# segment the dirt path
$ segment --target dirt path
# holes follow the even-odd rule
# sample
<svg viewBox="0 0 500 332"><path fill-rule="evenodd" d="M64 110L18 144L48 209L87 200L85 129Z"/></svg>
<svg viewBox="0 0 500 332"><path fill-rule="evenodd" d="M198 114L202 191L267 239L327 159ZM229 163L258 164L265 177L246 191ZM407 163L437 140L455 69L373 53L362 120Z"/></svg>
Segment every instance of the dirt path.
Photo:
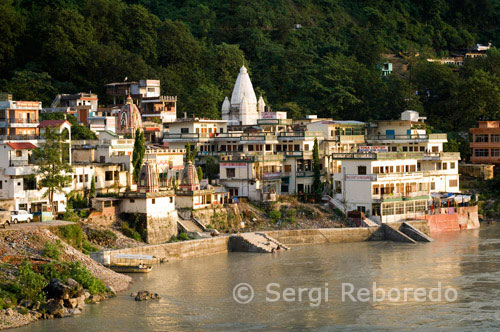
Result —
<svg viewBox="0 0 500 332"><path fill-rule="evenodd" d="M10 225L5 228L0 228L0 232L3 231L17 231L15 230L23 231L27 231L47 228L57 226L62 226L74 224L75 223L71 222L60 220L50 220L52 221L40 222L23 223L13 224Z"/></svg>

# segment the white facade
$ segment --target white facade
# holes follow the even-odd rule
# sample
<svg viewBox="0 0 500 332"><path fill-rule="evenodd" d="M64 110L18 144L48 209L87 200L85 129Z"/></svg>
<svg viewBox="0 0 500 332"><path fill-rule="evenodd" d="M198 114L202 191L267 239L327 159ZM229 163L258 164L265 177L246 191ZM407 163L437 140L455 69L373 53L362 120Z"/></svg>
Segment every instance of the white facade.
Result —
<svg viewBox="0 0 500 332"><path fill-rule="evenodd" d="M263 99L261 96L257 102L257 99L246 67L242 66L236 80L230 101L226 96L222 106L222 119L228 121L228 125L232 126L245 125L255 125L260 117L260 112L264 112L265 108L265 104Z"/></svg>

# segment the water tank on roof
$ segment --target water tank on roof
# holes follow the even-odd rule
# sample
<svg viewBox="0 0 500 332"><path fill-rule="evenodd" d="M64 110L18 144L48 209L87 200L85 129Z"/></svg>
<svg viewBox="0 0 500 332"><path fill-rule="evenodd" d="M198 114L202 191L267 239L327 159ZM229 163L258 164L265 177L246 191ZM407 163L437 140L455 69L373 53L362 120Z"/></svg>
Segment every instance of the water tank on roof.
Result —
<svg viewBox="0 0 500 332"><path fill-rule="evenodd" d="M413 121L417 122L419 119L419 113L415 111L411 110L407 110L401 113L401 120L406 121Z"/></svg>

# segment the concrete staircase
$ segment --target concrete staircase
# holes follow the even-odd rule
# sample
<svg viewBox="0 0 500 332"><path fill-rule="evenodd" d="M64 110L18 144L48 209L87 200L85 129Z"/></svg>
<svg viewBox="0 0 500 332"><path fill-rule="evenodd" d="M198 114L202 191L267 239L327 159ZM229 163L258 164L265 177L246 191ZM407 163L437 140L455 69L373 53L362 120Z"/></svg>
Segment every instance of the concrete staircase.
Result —
<svg viewBox="0 0 500 332"><path fill-rule="evenodd" d="M385 223L382 223L382 229L386 240L390 240L395 242L412 243L414 244L418 242L431 242L434 240L428 236L414 227L407 223L403 223L396 229Z"/></svg>
<svg viewBox="0 0 500 332"><path fill-rule="evenodd" d="M180 217L178 220L178 226L184 231L188 233L193 232L203 232L205 231L204 227L202 228L200 224L199 224L195 221L191 219L184 219Z"/></svg>
<svg viewBox="0 0 500 332"><path fill-rule="evenodd" d="M272 238L263 233L243 233L238 235L232 235L229 240L229 244L231 251L242 252L267 253L273 253L279 250L290 250L287 246Z"/></svg>

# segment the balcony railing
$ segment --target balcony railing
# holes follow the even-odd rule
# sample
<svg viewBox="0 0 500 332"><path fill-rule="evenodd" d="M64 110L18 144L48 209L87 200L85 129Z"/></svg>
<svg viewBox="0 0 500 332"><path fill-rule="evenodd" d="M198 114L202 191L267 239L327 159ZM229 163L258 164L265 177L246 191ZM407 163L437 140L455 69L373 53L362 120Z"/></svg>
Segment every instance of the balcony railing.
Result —
<svg viewBox="0 0 500 332"><path fill-rule="evenodd" d="M9 123L13 123L30 124L35 124L39 123L39 121L38 119L34 119L16 118L9 118L7 122ZM2 121L0 118L0 122ZM2 120L5 121L5 119Z"/></svg>
<svg viewBox="0 0 500 332"><path fill-rule="evenodd" d="M303 137L321 137L321 139L324 135L325 134L321 131L295 131L293 132L280 132L279 135L280 138L284 138Z"/></svg>
<svg viewBox="0 0 500 332"><path fill-rule="evenodd" d="M31 166L34 165L27 160L10 160L9 162L9 166L12 167L27 166Z"/></svg>
<svg viewBox="0 0 500 332"><path fill-rule="evenodd" d="M44 137L37 135L0 135L0 140L32 140L41 139Z"/></svg>
<svg viewBox="0 0 500 332"><path fill-rule="evenodd" d="M397 135L393 134L395 135L369 135L367 136L367 140L413 140L419 140L424 141L429 139L429 135L425 134L415 134Z"/></svg>

